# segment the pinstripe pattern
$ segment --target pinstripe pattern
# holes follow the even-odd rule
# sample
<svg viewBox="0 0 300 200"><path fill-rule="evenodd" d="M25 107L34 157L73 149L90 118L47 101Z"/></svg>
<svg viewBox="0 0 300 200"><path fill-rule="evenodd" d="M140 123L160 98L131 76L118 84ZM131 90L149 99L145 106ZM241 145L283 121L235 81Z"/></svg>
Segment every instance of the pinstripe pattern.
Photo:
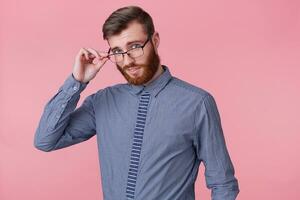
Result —
<svg viewBox="0 0 300 200"><path fill-rule="evenodd" d="M132 200L134 199L136 183L137 179L138 168L140 159L140 154L142 146L144 128L146 120L147 111L150 99L150 93L146 91L144 91L141 95L139 100L139 104L138 108L136 125L135 126L133 140L131 153L130 162L127 180L126 193L126 199L128 200Z"/></svg>

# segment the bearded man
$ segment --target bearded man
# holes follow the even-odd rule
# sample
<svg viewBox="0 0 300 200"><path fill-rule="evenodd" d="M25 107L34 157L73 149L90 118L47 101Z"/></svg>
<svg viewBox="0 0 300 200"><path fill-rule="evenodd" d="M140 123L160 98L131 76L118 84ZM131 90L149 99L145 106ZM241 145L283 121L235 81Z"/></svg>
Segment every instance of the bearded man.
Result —
<svg viewBox="0 0 300 200"><path fill-rule="evenodd" d="M239 192L238 182L234 174L234 168L226 146L216 102L211 94L205 90L171 75L170 68L161 64L158 49L160 41L159 33L155 30L151 16L141 8L136 6L128 6L116 10L108 17L103 26L103 39L108 41L110 49L105 53L89 48L81 48L75 58L75 62L72 73L67 78L56 94L50 99L46 105L35 134L34 144L37 149L47 152L64 148L88 140L96 134L101 171L103 200L195 200L194 187L200 163L204 164L207 187L212 190L211 196L213 200L234 200ZM95 77L108 60L114 63L127 82L100 89L87 97L79 108L75 109L80 98L80 94Z"/></svg>

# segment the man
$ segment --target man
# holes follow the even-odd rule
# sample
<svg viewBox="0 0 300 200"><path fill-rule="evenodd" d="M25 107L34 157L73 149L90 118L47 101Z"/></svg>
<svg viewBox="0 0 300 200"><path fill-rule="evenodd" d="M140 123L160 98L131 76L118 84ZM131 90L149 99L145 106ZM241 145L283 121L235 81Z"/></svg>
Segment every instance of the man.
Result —
<svg viewBox="0 0 300 200"><path fill-rule="evenodd" d="M99 159L101 170L104 200L191 200L195 200L194 186L200 163L204 162L207 187L212 190L212 200L234 200L239 192L238 182L234 175L234 168L228 153L221 126L221 122L216 103L212 95L203 89L192 85L171 75L169 67L161 65L158 53L159 35L155 30L152 20L148 13L138 7L132 6L118 9L110 15L103 25L103 37L108 43L110 47L108 53L101 53L91 48L82 48L76 56L73 72L69 76L59 90L46 105L35 134L34 143L35 147L46 152L57 150L85 141L96 135L99 152ZM113 61L128 83L118 84L101 89L87 97L79 108L75 109L81 93L108 60Z"/></svg>

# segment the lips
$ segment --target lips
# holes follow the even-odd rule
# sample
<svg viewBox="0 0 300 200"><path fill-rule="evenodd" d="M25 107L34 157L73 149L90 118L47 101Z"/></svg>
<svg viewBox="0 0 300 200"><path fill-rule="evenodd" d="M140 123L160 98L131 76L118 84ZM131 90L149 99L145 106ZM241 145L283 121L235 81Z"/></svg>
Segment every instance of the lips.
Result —
<svg viewBox="0 0 300 200"><path fill-rule="evenodd" d="M141 68L139 67L131 67L127 69L131 74L133 74L139 70Z"/></svg>

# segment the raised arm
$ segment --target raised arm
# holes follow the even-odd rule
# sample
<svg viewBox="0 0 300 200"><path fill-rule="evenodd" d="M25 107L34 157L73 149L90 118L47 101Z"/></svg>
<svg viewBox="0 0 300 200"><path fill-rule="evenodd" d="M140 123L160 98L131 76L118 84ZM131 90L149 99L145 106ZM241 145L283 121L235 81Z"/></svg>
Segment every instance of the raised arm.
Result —
<svg viewBox="0 0 300 200"><path fill-rule="evenodd" d="M75 110L75 109L80 98L80 93L85 89L87 85L96 75L108 59L108 55L99 53L95 50L90 48L86 49L82 47L76 56L72 74L70 74L58 91L46 104L34 136L34 146L38 149L47 152L59 149L85 141L95 135L95 118L93 106L93 98L95 94L93 94L87 97L79 108Z"/></svg>
<svg viewBox="0 0 300 200"><path fill-rule="evenodd" d="M87 84L77 81L71 74L58 91L48 102L45 107L34 136L34 146L38 149L47 152L62 148L84 141L95 135L95 123L92 100L94 94L87 97L79 108L75 110L75 109L80 98L80 94L85 88Z"/></svg>

